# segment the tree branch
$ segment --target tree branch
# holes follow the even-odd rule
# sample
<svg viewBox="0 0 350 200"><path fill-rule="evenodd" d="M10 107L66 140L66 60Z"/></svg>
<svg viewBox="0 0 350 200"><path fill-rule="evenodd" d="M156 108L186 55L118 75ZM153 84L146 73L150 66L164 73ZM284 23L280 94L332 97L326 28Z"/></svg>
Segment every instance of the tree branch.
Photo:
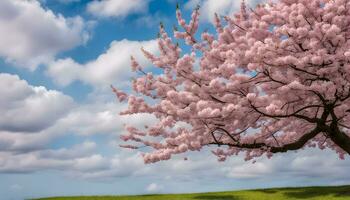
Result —
<svg viewBox="0 0 350 200"><path fill-rule="evenodd" d="M320 133L323 130L318 126L316 126L313 130L305 134L297 140L297 141L286 144L279 146L270 146L265 143L226 143L220 142L214 143L209 143L209 145L215 144L216 145L225 145L227 146L240 148L247 149L260 149L265 148L269 149L269 152L276 153L282 152L286 152L292 150L297 150L301 148L310 140Z"/></svg>

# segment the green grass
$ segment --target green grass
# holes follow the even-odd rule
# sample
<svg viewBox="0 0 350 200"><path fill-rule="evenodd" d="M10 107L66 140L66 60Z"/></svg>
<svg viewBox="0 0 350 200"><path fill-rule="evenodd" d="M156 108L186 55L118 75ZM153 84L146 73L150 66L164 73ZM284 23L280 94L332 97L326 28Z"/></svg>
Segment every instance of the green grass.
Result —
<svg viewBox="0 0 350 200"><path fill-rule="evenodd" d="M279 188L269 189L249 190L226 192L204 193L182 194L151 195L127 196L88 196L66 197L61 197L43 198L39 200L293 200L303 199L322 200L350 200L350 186L335 186L333 187L314 187L292 188Z"/></svg>

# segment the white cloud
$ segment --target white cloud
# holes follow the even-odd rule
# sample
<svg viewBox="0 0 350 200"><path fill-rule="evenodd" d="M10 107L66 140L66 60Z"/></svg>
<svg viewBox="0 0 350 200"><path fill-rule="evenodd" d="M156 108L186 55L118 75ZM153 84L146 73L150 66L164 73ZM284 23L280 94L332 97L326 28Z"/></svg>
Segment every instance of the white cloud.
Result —
<svg viewBox="0 0 350 200"><path fill-rule="evenodd" d="M7 152L0 152L0 172L5 173L28 173L42 170L55 169L60 169L62 170L67 168L67 166L72 166L71 161L67 160L59 160L53 159L47 158L49 159L43 159L38 156L34 153L18 154L14 154Z"/></svg>
<svg viewBox="0 0 350 200"><path fill-rule="evenodd" d="M109 160L98 154L95 154L88 157L79 158L75 160L75 165L74 163L73 169L77 169L76 170L85 172L88 171L99 171L108 168Z"/></svg>
<svg viewBox="0 0 350 200"><path fill-rule="evenodd" d="M185 9L186 9L190 10L196 8L196 6L200 5L201 6L203 5L201 4L203 0L190 0L184 5Z"/></svg>
<svg viewBox="0 0 350 200"><path fill-rule="evenodd" d="M11 152L0 152L0 173L28 173L45 170L59 170L67 172L76 171L86 173L90 171L104 170L110 165L108 160L101 155L92 153L96 150L96 144L93 142L86 142L78 144L70 148L52 149L43 149L34 151L26 152L19 152L15 153Z"/></svg>
<svg viewBox="0 0 350 200"><path fill-rule="evenodd" d="M146 189L147 192L149 192L153 193L161 191L161 190L164 188L156 183L152 183L148 185Z"/></svg>
<svg viewBox="0 0 350 200"><path fill-rule="evenodd" d="M33 86L22 80L16 75L0 73L0 111L3 115L0 119L0 152L11 152L23 154L48 148L49 144L56 139L71 134L78 135L83 138L90 135L99 134L103 134L107 137L113 137L113 142L124 131L123 124L131 120L136 121L136 125L144 126L147 123L151 123L155 119L145 114L141 114L133 116L119 116L118 113L126 108L127 104L121 104L117 105L114 95L109 90L110 94L104 99L91 97L90 102L83 103L79 105L70 97L60 92L53 90L48 90L41 86ZM82 146L72 147L72 150L63 149L52 151L48 150L40 153L40 156L44 158L67 159L71 159L68 155L73 156L72 151L78 156L85 155L86 149L90 149L89 153L92 154L96 144L88 142Z"/></svg>
<svg viewBox="0 0 350 200"><path fill-rule="evenodd" d="M42 8L38 0L0 0L0 57L2 57L8 62L14 63L15 65L28 68L34 70L38 65L47 63L53 59L57 53L70 49L85 42L89 36L85 29L85 23L81 17L66 18L60 14L56 15L50 10Z"/></svg>
<svg viewBox="0 0 350 200"><path fill-rule="evenodd" d="M53 124L73 107L74 103L72 98L63 94L63 93L53 90L48 90L42 86L37 87L29 85L26 81L20 79L17 75L13 75L2 73L0 73L0 111L3 115L0 119L0 130L14 132L38 132L52 125Z"/></svg>
<svg viewBox="0 0 350 200"><path fill-rule="evenodd" d="M109 49L95 60L93 60L84 64L80 64L69 58L57 60L49 65L47 72L48 75L53 78L56 83L64 86L69 84L76 80L79 80L94 86L98 86L109 87L110 84L115 83L119 84L123 81L129 81L132 76L130 65L130 56L133 55L143 67L149 65L148 60L143 55L140 49L143 47L147 50L153 52L157 51L157 43L155 40L145 41L130 41L125 39L120 41L113 41L110 45Z"/></svg>
<svg viewBox="0 0 350 200"><path fill-rule="evenodd" d="M254 164L248 162L238 166L233 166L228 172L227 176L232 178L247 179L252 178L256 178L260 176L266 176L272 173L273 173L272 168L265 162L257 162Z"/></svg>
<svg viewBox="0 0 350 200"><path fill-rule="evenodd" d="M44 3L51 2L49 1L54 1L64 4L76 3L82 1L80 0L37 0L42 2Z"/></svg>
<svg viewBox="0 0 350 200"><path fill-rule="evenodd" d="M52 130L44 130L40 132L31 133L25 132L16 132L0 131L0 153L1 151L8 152L6 151L23 152L27 152L34 151L36 150L45 148L53 139L58 137L62 135L63 134L58 134L55 132L50 131Z"/></svg>
<svg viewBox="0 0 350 200"><path fill-rule="evenodd" d="M63 159L61 160L67 159L71 159L78 158L91 155L96 150L97 144L94 142L89 141L85 141L85 142L76 145L70 148L63 148L54 150L50 149L40 151L39 153L40 157L44 158L48 158Z"/></svg>
<svg viewBox="0 0 350 200"><path fill-rule="evenodd" d="M147 125L145 124L154 122L155 117L148 114L138 114L130 116L119 116L118 113L126 109L126 104L120 104L118 105L116 101L114 102L96 102L88 104L82 105L74 109L68 114L63 118L60 121L59 127L67 127L70 132L81 135L106 134L114 133L119 135L120 133L124 131L123 124L127 122L134 121L137 126ZM115 94L111 94L112 97Z"/></svg>
<svg viewBox="0 0 350 200"><path fill-rule="evenodd" d="M69 174L74 177L84 179L99 181L106 181L115 180L116 177L123 177L134 176L139 171L144 169L145 165L142 160L141 156L139 154L135 154L129 151L122 150L113 156L109 157L101 157L97 159L100 162L95 162L95 165L100 166L100 169L94 170L85 171L80 168L76 168L75 171L71 171Z"/></svg>
<svg viewBox="0 0 350 200"><path fill-rule="evenodd" d="M347 172L350 160L340 160L334 152L315 150L311 150L301 151L297 153L292 152L284 154L279 154L271 159L261 158L254 164L251 162L245 162L242 156L233 157L225 162L216 162L215 157L206 150L199 153L191 153L189 160L185 161L180 156L176 156L171 160L148 165L144 165L140 155L135 154L131 151L124 150L119 152L113 157L104 157L111 162L106 162L105 168L100 170L89 171L89 174L83 171L75 172L74 176L81 178L95 180L113 180L117 177L132 176L148 178L155 177L166 182L170 179L174 182L178 182L199 181L204 180L208 181L223 180L231 180L250 181L259 180L270 181L275 183L284 180L290 180L289 184L290 186L298 180L304 181L304 184L314 183L315 179L331 182L338 181L347 181L350 177ZM318 161L304 162L300 164L299 160L307 160L311 158ZM313 168L315 163L317 163L318 169ZM327 157L329 162L323 162ZM290 162L290 166L285 164Z"/></svg>
<svg viewBox="0 0 350 200"><path fill-rule="evenodd" d="M130 0L126 2L127 1L121 0L94 0L87 5L87 11L92 14L99 17L124 17L130 14L146 12L149 0Z"/></svg>
<svg viewBox="0 0 350 200"><path fill-rule="evenodd" d="M276 186L284 180L288 180L285 186L293 186L293 183L300 181L307 185L313 184L318 181L327 184L338 182L347 183L350 177L348 173L349 159L343 160L338 159L336 154L331 151L309 150L301 151L297 153L292 152L283 154L278 154L271 159L263 158L259 158L255 164L243 160L242 156L233 157L224 162L217 162L214 156L210 154L210 151L194 152L189 154L189 160L184 161L181 156L175 156L172 160L146 165L144 164L140 155L130 150L120 149L113 155L105 155L94 153L97 148L97 144L87 141L86 142L67 148L55 149L43 149L35 151L20 153L0 152L0 173L27 173L45 170L58 170L73 178L87 179L93 181L114 181L118 177L137 177L149 180L155 180L169 182L169 178L173 183L188 182L201 182L223 180L238 180L246 183L250 181L257 181L270 182ZM175 192L180 190L164 190L158 183L157 186L148 186L148 192Z"/></svg>
<svg viewBox="0 0 350 200"><path fill-rule="evenodd" d="M73 59L69 58L65 59L61 59L54 62L49 65L48 73L56 82L57 83L64 86L68 85L74 80L78 78L79 78L81 71L83 71L83 66L78 63L76 63Z"/></svg>
<svg viewBox="0 0 350 200"><path fill-rule="evenodd" d="M114 156L106 156L92 152L92 149L86 148L77 153L77 147L83 147L87 144L83 143L74 146L70 148L59 149L55 150L40 150L29 152L20 153L4 152L0 152L0 173L31 173L46 170L55 170L60 171L70 176L82 179L99 180L112 180L116 177L132 176L136 171L141 170L144 166L143 162L141 159L140 155L132 155L125 152L121 152Z"/></svg>
<svg viewBox="0 0 350 200"><path fill-rule="evenodd" d="M219 0L221 1L215 0L190 0L185 4L185 8L188 9L194 9L197 5L201 5L200 12L201 14L200 19L203 21L209 22L213 22L215 13L219 14L220 15L228 15L234 12L236 12L240 9L241 1L239 0L233 0L235 1L229 0ZM245 0L246 4L251 7L254 7L256 4L261 2L261 0Z"/></svg>
<svg viewBox="0 0 350 200"><path fill-rule="evenodd" d="M2 118L0 118L0 173L28 173L51 169L63 171L82 178L91 179L108 179L112 177L127 176L142 168L143 162L140 156L134 156L129 154L125 154L107 157L96 153L97 149L97 143L90 141L86 141L68 148L50 149L50 144L56 139L69 134L79 134L83 139L86 135L97 134L110 134L108 137L118 140L117 137L123 130L123 123L132 120L136 120L138 124L144 124L151 121L153 118L142 115L119 117L117 113L124 109L126 105L117 106L109 100L93 99L89 102L78 105L68 96L54 90L48 90L42 86L38 87L30 85L16 75L0 73L0 110L2 114ZM113 97L114 103L114 97L112 93L109 97Z"/></svg>
<svg viewBox="0 0 350 200"><path fill-rule="evenodd" d="M42 86L33 86L28 84L25 80L21 80L18 76L5 73L0 73L0 111L2 115L0 119L0 152L12 152L23 153L30 152L45 148L52 140L61 136L67 134L68 127L64 127L62 120L66 117L68 113L72 112L77 105L71 97L55 90L48 90Z"/></svg>
<svg viewBox="0 0 350 200"><path fill-rule="evenodd" d="M143 27L146 26L149 28L152 28L158 26L161 21L164 24L171 24L171 22L169 16L164 15L160 12L156 12L151 14L140 16L142 17L137 18L135 22L137 26Z"/></svg>

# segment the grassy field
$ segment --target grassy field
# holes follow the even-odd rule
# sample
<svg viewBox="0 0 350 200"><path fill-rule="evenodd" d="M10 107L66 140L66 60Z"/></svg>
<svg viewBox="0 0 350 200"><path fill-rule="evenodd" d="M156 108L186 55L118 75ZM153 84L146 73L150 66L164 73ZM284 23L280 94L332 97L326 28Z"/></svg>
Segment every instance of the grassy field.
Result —
<svg viewBox="0 0 350 200"><path fill-rule="evenodd" d="M314 187L292 188L284 188L266 189L254 190L238 191L228 192L206 193L182 194L153 195L125 196L95 196L67 197L63 197L43 198L39 200L293 200L302 199L325 200L350 200L350 186L337 186L335 187Z"/></svg>

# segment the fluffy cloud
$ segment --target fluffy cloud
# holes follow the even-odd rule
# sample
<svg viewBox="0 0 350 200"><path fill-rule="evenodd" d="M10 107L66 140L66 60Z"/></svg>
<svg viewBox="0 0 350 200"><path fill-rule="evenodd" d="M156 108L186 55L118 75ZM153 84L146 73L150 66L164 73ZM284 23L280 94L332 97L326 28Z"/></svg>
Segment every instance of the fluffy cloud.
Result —
<svg viewBox="0 0 350 200"><path fill-rule="evenodd" d="M220 180L239 180L241 183L258 180L278 184L273 186L281 186L281 181L287 180L286 186L291 186L294 182L300 181L307 185L317 183L317 181L329 184L336 182L348 183L350 177L348 171L349 159L343 160L338 159L335 153L327 150L323 151L315 149L307 150L296 153L292 152L284 154L278 154L271 159L263 158L259 158L255 164L249 162L245 162L242 156L233 157L224 162L217 162L214 156L207 150L190 153L188 161L183 160L183 156L175 156L172 160L148 165L144 165L141 156L132 151L123 149L118 149L114 155L104 155L95 153L98 148L96 143L89 141L68 148L54 149L40 149L28 152L0 152L0 173L27 173L46 170L56 170L61 171L71 177L99 181L113 181L117 177L141 177L162 182L166 183L170 180L175 183L192 181L190 182L210 182ZM158 192L163 188L151 186L148 192ZM179 192L179 190L167 190L164 192ZM316 170L315 165L318 166Z"/></svg>
<svg viewBox="0 0 350 200"><path fill-rule="evenodd" d="M81 17L66 18L60 14L56 15L51 10L47 10L41 7L39 1L33 0L0 0L0 57L2 57L8 62L14 63L18 66L25 67L34 70L38 65L47 63L54 58L57 53L70 49L85 42L89 37L85 29L86 24Z"/></svg>
<svg viewBox="0 0 350 200"><path fill-rule="evenodd" d="M109 160L98 154L95 154L88 157L85 157L76 159L74 164L72 168L80 172L90 172L99 171L108 168L108 164Z"/></svg>
<svg viewBox="0 0 350 200"><path fill-rule="evenodd" d="M92 152L96 151L96 144L92 142L84 142L84 143L76 145L70 148L63 148L54 150L52 149L45 149L29 152L22 153L2 152L0 150L0 173L31 173L46 170L56 170L61 171L70 176L83 179L98 180L110 180L119 177L130 176L137 171L142 169L144 165L139 155L133 155L122 153L109 157Z"/></svg>
<svg viewBox="0 0 350 200"><path fill-rule="evenodd" d="M39 152L38 153L39 156L43 158L48 158L61 159L61 160L78 158L91 155L96 149L97 145L95 142L89 141L85 141L85 142L72 146L74 147L68 148L63 148L54 150L50 149L43 150Z"/></svg>
<svg viewBox="0 0 350 200"><path fill-rule="evenodd" d="M239 164L235 164L231 166L224 166L223 171L227 177L242 180L269 180L273 181L292 180L295 182L298 180L304 181L304 184L314 184L312 183L322 180L326 180L325 184L330 184L330 183L342 180L347 180L350 178L346 171L346 166L350 163L350 159L340 160L336 154L330 150L309 149L301 151L274 155L273 159L261 158L254 164L250 162L246 162Z"/></svg>
<svg viewBox="0 0 350 200"><path fill-rule="evenodd" d="M63 86L67 85L76 80L79 80L94 86L105 86L109 87L109 85L116 82L119 84L123 81L129 80L132 76L130 68L130 56L133 55L140 63L143 67L149 65L148 61L143 55L140 49L143 47L147 50L155 53L157 48L157 43L155 40L145 41L130 41L125 39L120 41L113 41L110 45L109 49L95 60L82 64L76 62L70 58L62 59L56 61L50 64L46 73L55 80L54 81Z"/></svg>
<svg viewBox="0 0 350 200"><path fill-rule="evenodd" d="M63 118L60 121L57 125L59 127L67 127L69 131L80 135L85 136L96 134L119 134L124 131L123 124L127 122L133 121L136 126L142 126L154 122L155 117L147 114L139 114L127 116L120 116L117 114L121 111L126 109L126 104L121 104L117 105L117 102L96 102L82 105L81 105L73 110Z"/></svg>
<svg viewBox="0 0 350 200"><path fill-rule="evenodd" d="M162 190L163 187L159 185L156 183L152 183L148 185L146 189L147 192L155 193L156 192L160 192L158 191Z"/></svg>
<svg viewBox="0 0 350 200"><path fill-rule="evenodd" d="M306 184L312 184L315 180L319 181L321 180L330 183L337 181L347 181L350 177L347 171L350 160L340 160L334 152L317 150L311 150L301 151L297 153L292 152L285 154L281 154L277 155L271 159L261 158L255 163L249 162L245 162L242 156L235 157L230 159L226 162L216 162L215 157L205 150L200 153L191 153L189 160L184 161L181 156L175 157L171 160L149 165L144 165L140 155L131 153L132 151L123 150L111 157L97 157L94 159L90 158L90 162L95 166L100 166L88 171L80 169L72 174L76 177L93 180L113 180L117 177L133 176L134 177L157 177L159 180L167 182L171 180L175 182L201 181L230 180L250 181L259 180L269 181L277 183L283 180L288 180L290 186L297 181L302 181ZM319 167L314 169L315 163ZM323 161L328 157L328 162ZM291 163L287 166L285 163ZM158 192L161 188L157 188Z"/></svg>
<svg viewBox="0 0 350 200"><path fill-rule="evenodd" d="M14 154L7 152L0 152L0 172L3 173L28 173L42 170L53 169L62 170L66 168L71 165L71 161L67 160L47 159L43 159L39 157L35 154L34 153L18 154Z"/></svg>
<svg viewBox="0 0 350 200"><path fill-rule="evenodd" d="M54 1L64 4L77 3L81 1L82 0L37 0L40 1L44 3L47 3L51 1Z"/></svg>
<svg viewBox="0 0 350 200"><path fill-rule="evenodd" d="M41 86L38 87L30 85L16 75L0 73L0 110L2 114L0 121L0 173L28 173L38 171L54 169L67 172L82 178L93 179L105 179L111 176L112 177L129 175L138 168L142 168L143 162L140 157L130 156L130 154L123 156L118 155L109 157L96 153L97 147L97 143L89 141L69 147L63 147L59 149L51 149L50 145L54 140L59 138L68 134L78 134L83 138L88 135L95 134L109 134L115 141L122 130L123 124L127 121L136 120L138 124L144 124L151 121L152 117L146 117L142 115L118 117L117 113L124 109L126 105L117 106L109 100L92 99L84 104L78 105L69 97L60 92L53 90L48 90ZM114 100L113 93L109 96Z"/></svg>
<svg viewBox="0 0 350 200"><path fill-rule="evenodd" d="M78 168L76 164L74 169L67 173L71 176L76 178L85 179L96 181L109 181L114 180L118 177L124 177L133 176L143 169L145 166L139 154L135 154L121 150L113 156L107 157L94 155L95 158L90 158L88 162L89 162L88 166L95 166L95 168L90 168L89 170L85 170L86 168L81 165Z"/></svg>
<svg viewBox="0 0 350 200"><path fill-rule="evenodd" d="M236 1L228 0L219 0L221 1L213 0L190 0L185 4L185 8L188 9L192 9L196 7L197 5L201 5L201 18L200 18L202 21L213 22L215 13L219 14L220 15L227 15L233 12L235 12L239 10L241 3L241 1L237 0ZM246 0L247 5L253 8L256 4L261 2L261 0Z"/></svg>
<svg viewBox="0 0 350 200"><path fill-rule="evenodd" d="M54 150L39 150L31 152L22 153L0 152L0 173L27 173L39 171L44 170L52 170L52 169L65 171L66 170L88 171L89 170L100 170L104 167L102 155L92 154L96 147L96 144L92 142L84 142L84 143L76 145L69 149L65 148L58 149Z"/></svg>
<svg viewBox="0 0 350 200"><path fill-rule="evenodd" d="M56 90L48 90L44 87L40 86L33 86L28 84L25 80L21 80L18 76L5 73L0 73L0 111L3 115L0 119L0 152L13 152L22 153L34 151L45 148L53 139L66 134L64 130L68 129L63 127L61 120L77 106L72 98Z"/></svg>
<svg viewBox="0 0 350 200"><path fill-rule="evenodd" d="M71 134L76 134L83 138L90 135L97 134L103 134L108 135L114 139L123 131L123 123L132 120L137 121L137 124L143 125L152 122L153 118L142 115L119 117L118 113L125 108L125 104L115 105L114 94L107 95L110 100L93 99L83 104L79 105L74 102L72 98L60 92L53 90L48 90L41 86L33 86L22 80L16 75L0 73L0 111L2 114L0 121L0 152L13 152L17 154L25 154L48 148L49 144L56 139ZM44 158L61 158L70 159L67 155L72 151L81 156L80 149L88 148L92 149L96 144L87 143L83 146L74 147L67 153L65 149L43 152L39 155Z"/></svg>
<svg viewBox="0 0 350 200"><path fill-rule="evenodd" d="M87 5L87 11L92 14L99 17L124 17L130 14L146 12L149 0L129 0L127 3L123 0L94 0Z"/></svg>
<svg viewBox="0 0 350 200"><path fill-rule="evenodd" d="M135 22L137 26L143 27L146 26L150 28L151 28L155 27L159 25L159 22L161 22L165 24L171 24L171 22L168 16L165 15L160 12L155 12L155 13L144 15L140 17L137 18Z"/></svg>
<svg viewBox="0 0 350 200"><path fill-rule="evenodd" d="M0 83L1 87L0 94L0 111L3 115L0 119L0 131L19 132L38 132L50 126L65 114L72 108L74 103L72 98L54 90L48 90L43 87L30 86L26 81L22 80L16 75L1 73L0 76Z"/></svg>
<svg viewBox="0 0 350 200"><path fill-rule="evenodd" d="M22 152L24 153L46 148L49 143L56 138L63 135L62 134L61 132L55 132L50 129L49 129L38 132L33 133L23 132L16 132L0 131L0 153L1 151L8 152Z"/></svg>

